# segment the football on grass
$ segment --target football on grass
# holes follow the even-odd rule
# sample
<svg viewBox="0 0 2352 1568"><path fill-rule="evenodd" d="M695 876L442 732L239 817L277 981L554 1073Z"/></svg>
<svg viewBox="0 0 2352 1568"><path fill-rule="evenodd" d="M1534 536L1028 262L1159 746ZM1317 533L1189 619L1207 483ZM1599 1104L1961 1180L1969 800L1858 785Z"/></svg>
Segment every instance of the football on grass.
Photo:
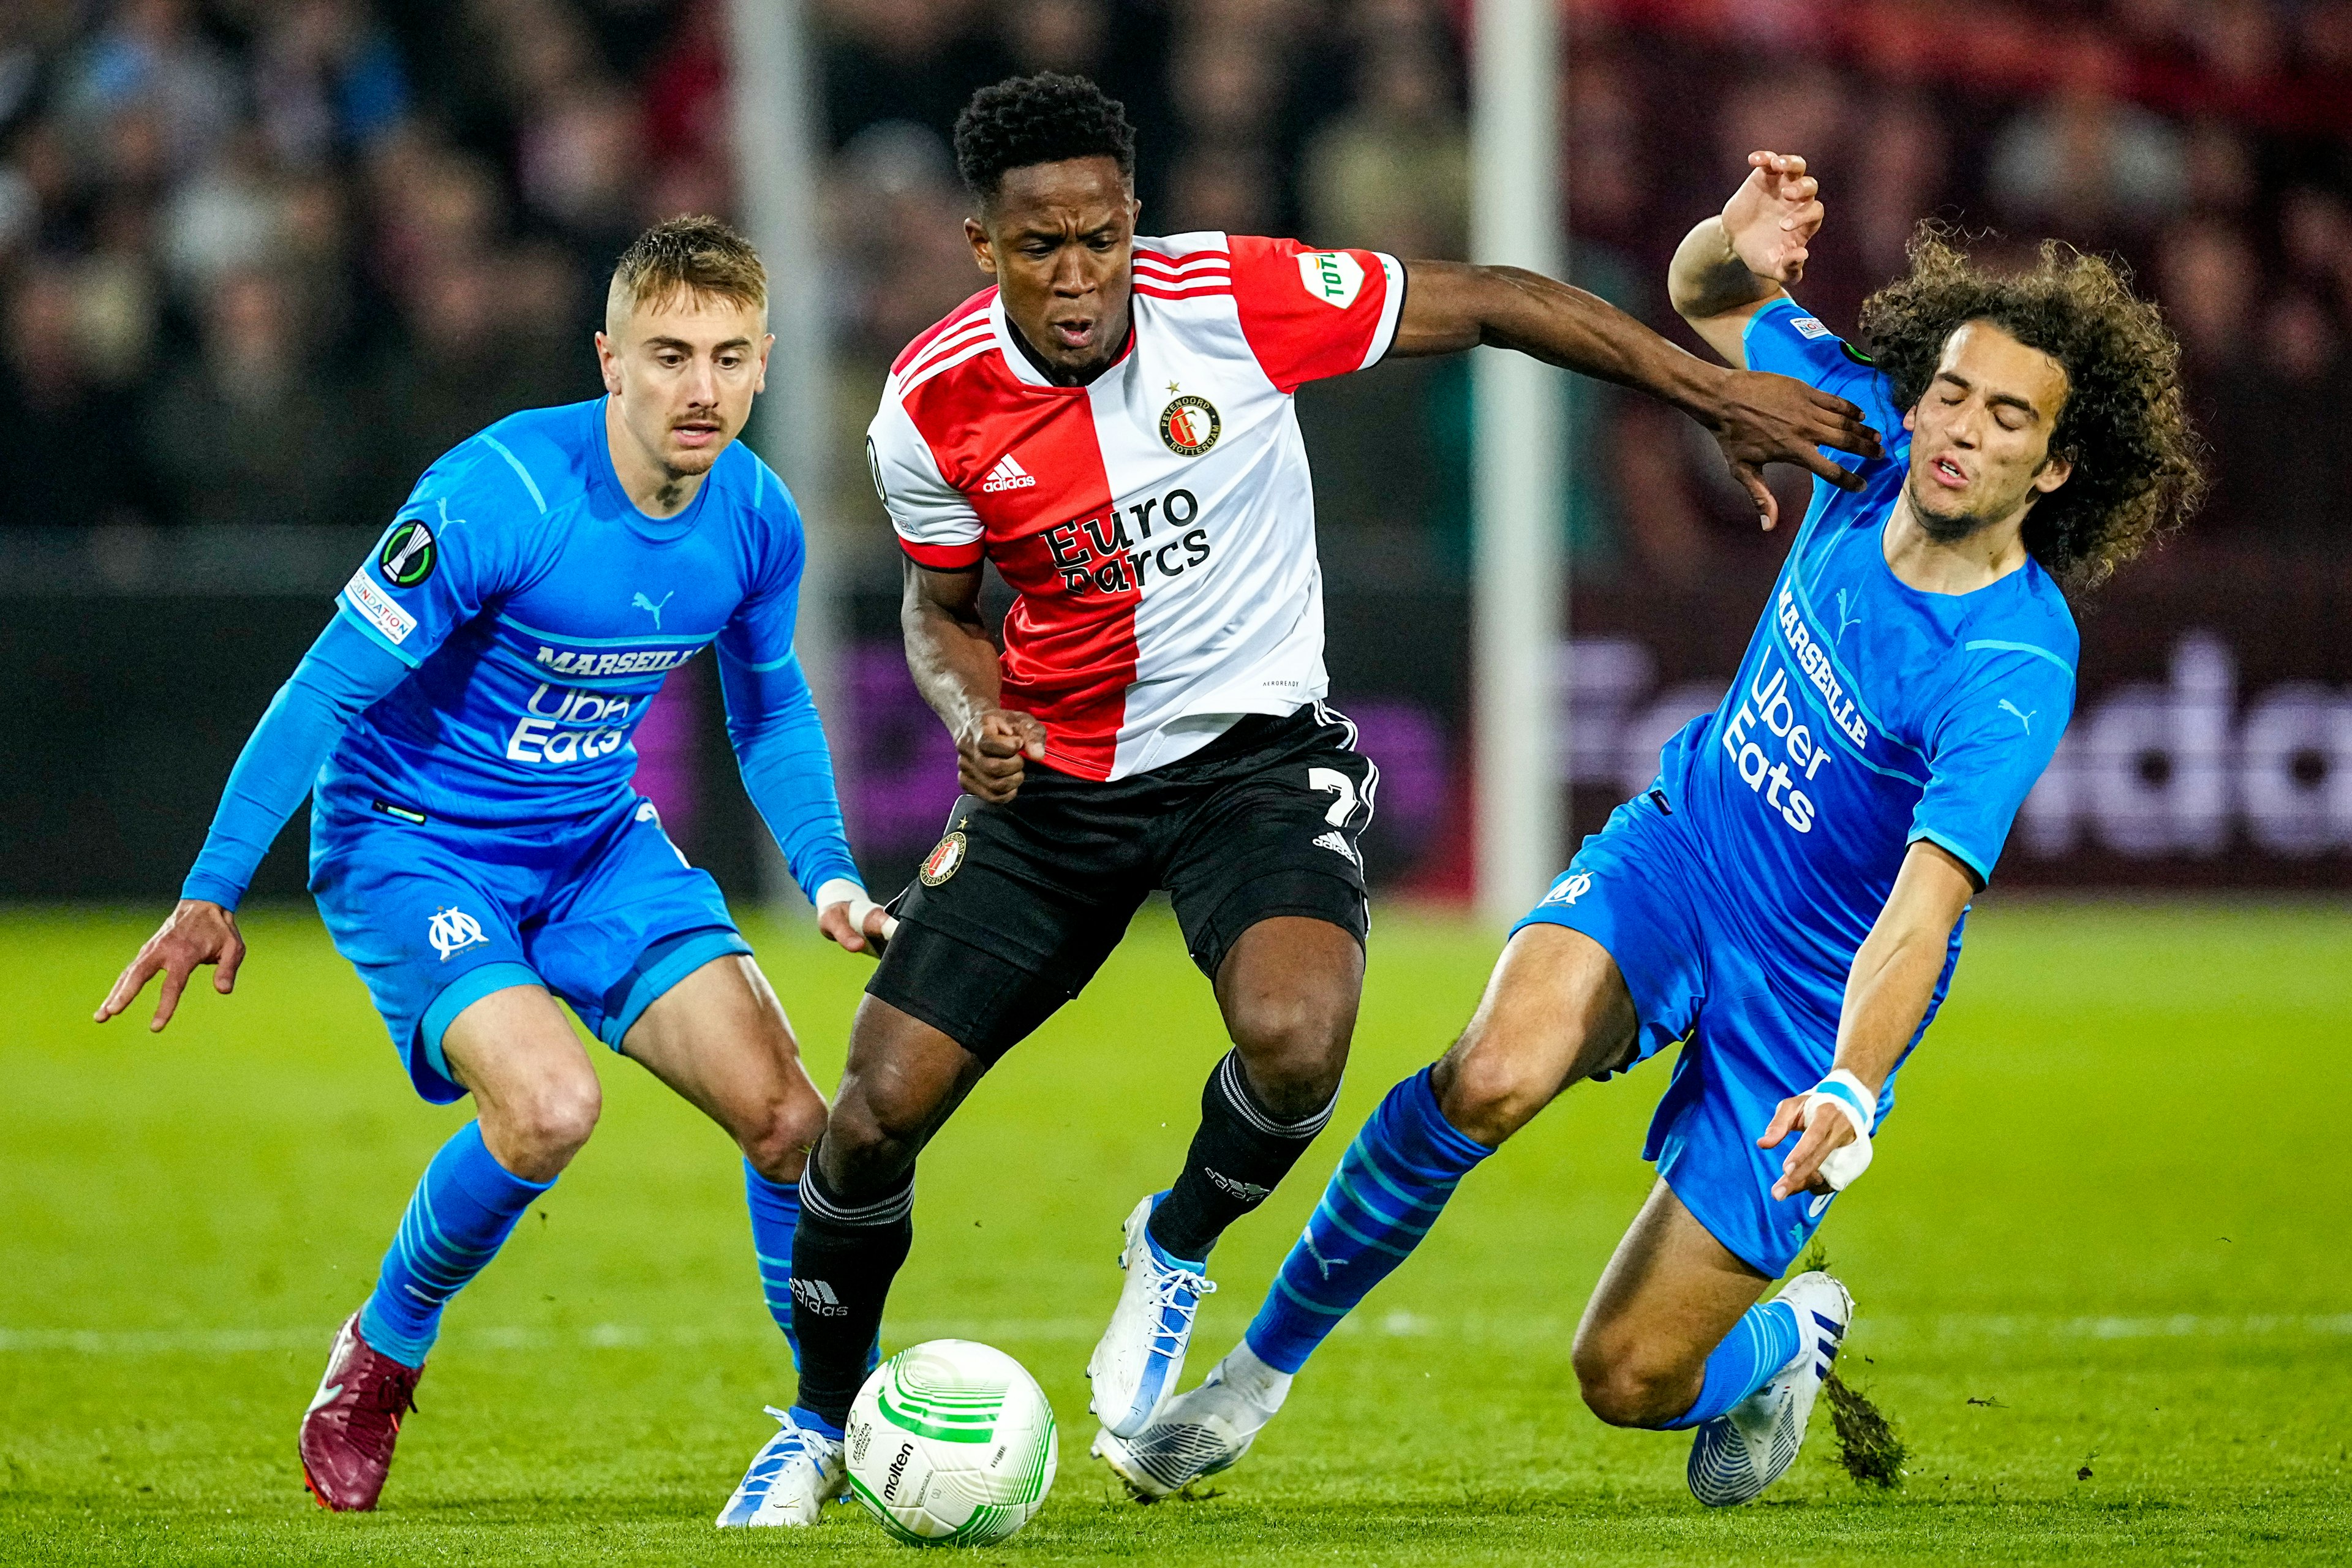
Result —
<svg viewBox="0 0 2352 1568"><path fill-rule="evenodd" d="M1040 1509L1055 1476L1055 1421L1049 1405L1034 1379L1012 1357L982 1343L940 1339L910 1347L878 1366L854 1402L844 1436L847 1469L853 1493L893 1537L909 1544L976 1546L1002 1540L1022 1528Z"/></svg>

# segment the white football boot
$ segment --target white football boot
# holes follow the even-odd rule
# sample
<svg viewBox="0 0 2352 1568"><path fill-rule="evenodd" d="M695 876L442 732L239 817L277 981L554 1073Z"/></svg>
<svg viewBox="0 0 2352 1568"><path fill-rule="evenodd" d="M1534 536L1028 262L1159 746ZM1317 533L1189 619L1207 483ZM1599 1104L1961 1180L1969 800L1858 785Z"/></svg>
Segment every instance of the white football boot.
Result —
<svg viewBox="0 0 2352 1568"><path fill-rule="evenodd" d="M1279 1410L1294 1379L1261 1362L1244 1343L1213 1367L1202 1386L1169 1400L1141 1434L1125 1439L1105 1429L1097 1436L1090 1452L1106 1462L1138 1501L1156 1501L1181 1490L1186 1485L1230 1468L1246 1454L1257 1436Z"/></svg>
<svg viewBox="0 0 2352 1568"><path fill-rule="evenodd" d="M1155 1205L1166 1194L1144 1197L1124 1222L1125 1243L1119 1261L1127 1275L1111 1320L1090 1358L1087 1371L1091 1385L1089 1410L1115 1435L1128 1437L1140 1432L1180 1382L1199 1302L1216 1287L1205 1275L1180 1262L1164 1260L1147 1235L1148 1221Z"/></svg>
<svg viewBox="0 0 2352 1568"><path fill-rule="evenodd" d="M769 1406L766 1413L779 1420L781 1429L760 1448L746 1474L715 1521L719 1528L785 1526L803 1527L817 1524L823 1503L845 1496L847 1484L841 1440L800 1424L791 1412Z"/></svg>
<svg viewBox="0 0 2352 1568"><path fill-rule="evenodd" d="M1774 1297L1793 1308L1800 1328L1800 1348L1758 1392L1697 1428L1685 1472L1691 1492L1701 1503L1712 1507L1736 1506L1752 1500L1790 1468L1799 1451L1811 1411L1854 1314L1854 1302L1843 1284L1824 1271L1813 1270L1793 1277Z"/></svg>

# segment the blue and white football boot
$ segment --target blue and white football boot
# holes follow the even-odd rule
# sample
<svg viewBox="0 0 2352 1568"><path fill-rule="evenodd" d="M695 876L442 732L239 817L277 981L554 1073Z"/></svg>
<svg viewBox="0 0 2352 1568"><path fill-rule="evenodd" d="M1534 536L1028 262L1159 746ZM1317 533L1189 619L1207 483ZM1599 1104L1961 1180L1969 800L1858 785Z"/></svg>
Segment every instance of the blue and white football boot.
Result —
<svg viewBox="0 0 2352 1568"><path fill-rule="evenodd" d="M719 1528L784 1526L803 1527L817 1524L823 1503L847 1495L842 1441L793 1411L769 1406L766 1412L780 1423L780 1430L764 1444L715 1522Z"/></svg>
<svg viewBox="0 0 2352 1568"><path fill-rule="evenodd" d="M1798 1352L1755 1394L1697 1428L1685 1472L1691 1492L1701 1503L1712 1507L1736 1506L1752 1500L1789 1468L1800 1449L1811 1411L1853 1319L1855 1304L1843 1284L1824 1271L1813 1270L1791 1278L1773 1299L1790 1303L1799 1321L1801 1343Z"/></svg>
<svg viewBox="0 0 2352 1568"><path fill-rule="evenodd" d="M1111 1434L1128 1437L1142 1431L1180 1382L1200 1300L1216 1289L1197 1266L1171 1257L1148 1236L1148 1220L1165 1192L1142 1198L1125 1221L1125 1242L1119 1262L1127 1276L1110 1322L1089 1360L1087 1373L1091 1386L1090 1410Z"/></svg>
<svg viewBox="0 0 2352 1568"><path fill-rule="evenodd" d="M1136 1500L1149 1503L1174 1494L1192 1483L1230 1468L1241 1459L1283 1404L1293 1379L1261 1362L1244 1343L1213 1368L1202 1386L1167 1401L1141 1433L1123 1438L1107 1430L1097 1435L1090 1452L1111 1468Z"/></svg>

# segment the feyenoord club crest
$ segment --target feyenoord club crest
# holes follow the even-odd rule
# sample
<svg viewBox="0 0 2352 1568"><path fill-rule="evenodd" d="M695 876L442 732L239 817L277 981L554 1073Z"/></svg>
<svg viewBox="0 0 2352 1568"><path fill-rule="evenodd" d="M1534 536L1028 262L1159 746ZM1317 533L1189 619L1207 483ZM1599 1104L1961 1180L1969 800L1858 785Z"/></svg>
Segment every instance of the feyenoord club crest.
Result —
<svg viewBox="0 0 2352 1568"><path fill-rule="evenodd" d="M919 872L919 880L926 886L936 887L950 879L960 868L966 853L967 842L964 833L959 830L948 834L927 857Z"/></svg>
<svg viewBox="0 0 2352 1568"><path fill-rule="evenodd" d="M1160 420L1160 433L1164 444L1172 451L1184 457L1197 457L1213 447L1221 434L1221 418L1216 409L1206 399L1188 394L1174 399L1165 407Z"/></svg>

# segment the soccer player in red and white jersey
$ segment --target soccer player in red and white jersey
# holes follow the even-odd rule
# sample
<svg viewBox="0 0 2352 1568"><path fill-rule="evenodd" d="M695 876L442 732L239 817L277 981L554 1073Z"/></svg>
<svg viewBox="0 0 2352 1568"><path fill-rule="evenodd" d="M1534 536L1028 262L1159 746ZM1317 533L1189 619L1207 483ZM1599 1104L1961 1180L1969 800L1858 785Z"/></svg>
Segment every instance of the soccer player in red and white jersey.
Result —
<svg viewBox="0 0 2352 1568"><path fill-rule="evenodd" d="M902 622L916 682L957 738L963 797L898 910L901 922L859 1010L833 1112L809 1164L793 1259L802 1357L799 1403L782 1417L797 1456L773 1480L766 1521L805 1524L843 1488L839 1431L871 1361L888 1284L908 1251L915 1155L990 1066L1089 981L1148 893L1164 888L1234 1042L1204 1087L1202 1124L1171 1189L1139 1201L1127 1221L1121 1300L1089 1364L1093 1410L1112 1433L1132 1434L1177 1384L1211 1247L1226 1226L1266 1198L1330 1115L1359 1005L1368 912L1358 837L1371 816L1379 773L1328 708L1311 479L1291 400L1299 385L1405 356L1501 345L1664 397L1707 425L1769 517L1759 465L1786 459L1853 485L1817 448L1877 452L1853 405L1790 380L1705 365L1589 294L1518 269L1425 262L1220 233L1137 238L1132 135L1120 107L1083 79L1048 75L1005 81L978 92L956 127L958 165L979 206L965 230L990 286L910 344L894 365L868 438L873 473L908 558ZM997 638L979 612L983 561L1018 594Z"/></svg>

